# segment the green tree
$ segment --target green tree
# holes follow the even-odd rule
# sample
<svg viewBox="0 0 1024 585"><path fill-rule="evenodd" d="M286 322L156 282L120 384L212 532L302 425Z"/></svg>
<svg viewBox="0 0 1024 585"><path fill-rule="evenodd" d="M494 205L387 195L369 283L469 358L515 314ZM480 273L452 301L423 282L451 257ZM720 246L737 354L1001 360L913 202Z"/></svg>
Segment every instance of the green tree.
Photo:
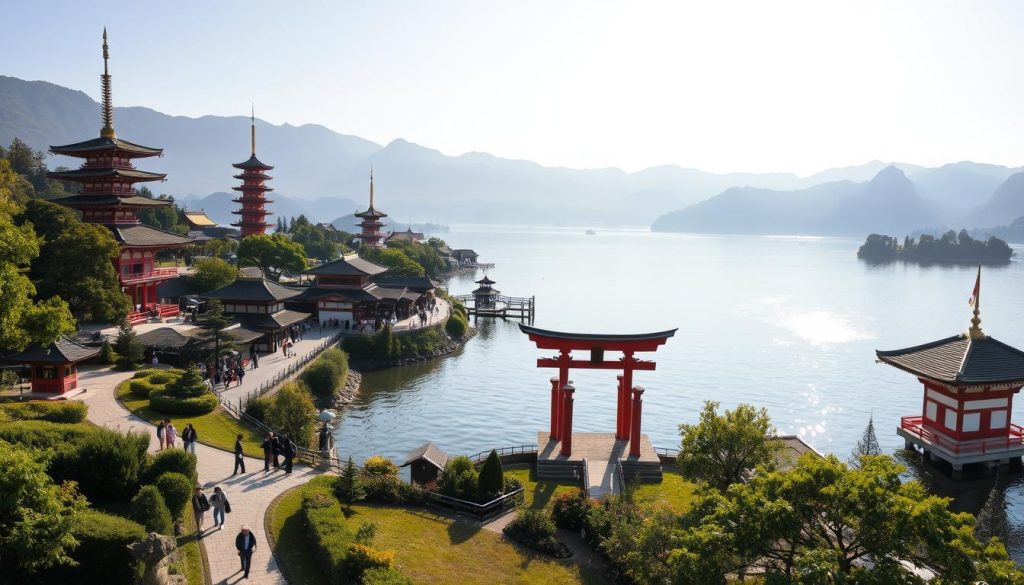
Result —
<svg viewBox="0 0 1024 585"><path fill-rule="evenodd" d="M292 235L292 241L301 244L307 257L318 259L325 262L332 260L338 257L340 248L337 243L332 240L327 238L323 229L307 224L294 228Z"/></svg>
<svg viewBox="0 0 1024 585"><path fill-rule="evenodd" d="M504 487L504 479L502 463L495 450L492 449L480 470L478 478L479 499L483 502L490 501L503 493Z"/></svg>
<svg viewBox="0 0 1024 585"><path fill-rule="evenodd" d="M115 347L118 358L118 364L121 369L126 370L133 370L141 362L144 352L144 348L138 340L135 332L131 325L127 323L123 323L119 328Z"/></svg>
<svg viewBox="0 0 1024 585"><path fill-rule="evenodd" d="M851 455L850 464L854 466L858 465L861 458L865 456L881 455L883 453L877 439L873 422L873 415L869 417L869 421L861 438L857 444Z"/></svg>
<svg viewBox="0 0 1024 585"><path fill-rule="evenodd" d="M178 377L166 386L166 394L173 397L180 398L192 398L201 396L209 391L208 387L197 366L190 366Z"/></svg>
<svg viewBox="0 0 1024 585"><path fill-rule="evenodd" d="M223 313L223 305L215 299L208 302L203 317L197 324L203 332L195 337L193 343L205 348L212 344L214 350L212 356L216 358L235 349L236 347L235 338L225 329L233 324L233 319Z"/></svg>
<svg viewBox="0 0 1024 585"><path fill-rule="evenodd" d="M236 275L236 267L217 257L200 259L193 264L193 273L188 277L191 284L201 293L206 293L218 289L235 281Z"/></svg>
<svg viewBox="0 0 1024 585"><path fill-rule="evenodd" d="M117 357L112 347L107 339L105 338L101 346L99 357L100 362L103 364L111 365L115 363Z"/></svg>
<svg viewBox="0 0 1024 585"><path fill-rule="evenodd" d="M149 531L166 535L171 534L173 523L171 513L156 485L148 485L142 487L131 501L131 518L142 525Z"/></svg>
<svg viewBox="0 0 1024 585"><path fill-rule="evenodd" d="M77 492L72 482L56 486L46 472L46 466L37 455L20 447L0 440L0 534L0 565L17 567L22 572L31 573L54 566L72 564L69 554L78 544L71 530L88 503Z"/></svg>
<svg viewBox="0 0 1024 585"><path fill-rule="evenodd" d="M359 473L350 455L336 485L336 495L340 501L344 503L350 512L353 504L365 498L365 491L359 476Z"/></svg>
<svg viewBox="0 0 1024 585"><path fill-rule="evenodd" d="M237 253L240 266L255 266L260 268L265 276L274 280L279 280L282 274L287 273L297 274L305 269L305 257L303 248L300 244L290 241L282 234L275 233L271 235L257 235L244 238L240 244Z"/></svg>
<svg viewBox="0 0 1024 585"><path fill-rule="evenodd" d="M270 425L287 435L293 441L301 446L307 447L311 445L316 422L317 409L308 390L293 381L283 385L271 398L271 404L267 417Z"/></svg>
<svg viewBox="0 0 1024 585"><path fill-rule="evenodd" d="M743 404L732 411L726 410L722 416L717 413L719 402L706 401L697 425L683 424L679 427L682 438L681 451L677 462L684 476L705 482L722 491L733 484L743 481L746 475L758 466L771 466L782 444L774 437L775 433L766 410Z"/></svg>
<svg viewBox="0 0 1024 585"><path fill-rule="evenodd" d="M424 276L426 273L424 267L411 258L405 251L395 248L389 248L385 249L370 247L363 247L361 254L365 259L388 268L388 274L394 276Z"/></svg>

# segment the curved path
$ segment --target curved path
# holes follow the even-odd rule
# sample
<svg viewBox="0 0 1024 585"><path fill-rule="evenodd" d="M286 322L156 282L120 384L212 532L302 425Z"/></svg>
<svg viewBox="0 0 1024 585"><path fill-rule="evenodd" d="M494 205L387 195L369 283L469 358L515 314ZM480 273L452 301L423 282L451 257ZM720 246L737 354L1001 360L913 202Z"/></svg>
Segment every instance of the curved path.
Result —
<svg viewBox="0 0 1024 585"><path fill-rule="evenodd" d="M211 582L215 584L251 583L258 584L287 584L270 550L264 530L264 518L267 507L274 498L286 490L304 483L323 472L306 466L296 465L292 474L287 475L282 471L263 472L263 461L247 457L245 461L247 473L231 477L234 459L232 453L197 443L196 449L198 474L207 496L211 494L214 486L219 486L227 493L233 512L228 514L224 530L212 531L212 513L207 513L205 534L201 542L206 551L209 562ZM95 424L125 432L130 430L144 432L155 439L155 426L132 414L117 402L115 395L117 385L132 376L132 372L122 372L109 369L83 369L79 370L78 383L88 391L73 398L88 403L88 420ZM249 579L243 581L234 541L242 524L248 524L257 539L257 549L253 556ZM156 440L151 440L149 451L156 452Z"/></svg>

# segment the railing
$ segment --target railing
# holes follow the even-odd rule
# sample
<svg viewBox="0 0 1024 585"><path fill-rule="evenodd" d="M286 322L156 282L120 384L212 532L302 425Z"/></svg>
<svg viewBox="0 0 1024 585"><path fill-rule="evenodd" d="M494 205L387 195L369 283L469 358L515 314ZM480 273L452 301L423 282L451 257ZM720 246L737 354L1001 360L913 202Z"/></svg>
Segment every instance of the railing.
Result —
<svg viewBox="0 0 1024 585"><path fill-rule="evenodd" d="M616 493L616 484L618 487L618 492L620 495L625 493L626 487L624 480L624 471L623 471L621 459L616 459L613 478L612 493Z"/></svg>
<svg viewBox="0 0 1024 585"><path fill-rule="evenodd" d="M504 447L492 449L497 452L498 456L533 453L537 453L538 445L533 444L508 447ZM489 455L492 450L486 450L467 456L472 462L477 463L484 461Z"/></svg>
<svg viewBox="0 0 1024 585"><path fill-rule="evenodd" d="M581 488L584 493L589 494L589 475L588 462L586 458L581 459L581 474L580 478Z"/></svg>
<svg viewBox="0 0 1024 585"><path fill-rule="evenodd" d="M1014 424L1010 424L1005 437L998 437L959 441L928 429L923 426L923 417L918 416L914 417L901 417L901 428L929 443L940 447L956 454L986 453L992 451L997 452L1024 447L1024 428Z"/></svg>
<svg viewBox="0 0 1024 585"><path fill-rule="evenodd" d="M245 404L250 400L264 395L270 392L297 373L306 365L324 351L337 343L343 335L338 332L295 361L290 363L286 368L278 372L270 379L264 382L257 388L248 392L245 396L238 398L238 409L244 409ZM219 386L215 389L223 405L225 401L220 394L227 388Z"/></svg>
<svg viewBox="0 0 1024 585"><path fill-rule="evenodd" d="M663 455L667 457L678 457L680 450L676 448L672 448L654 447L655 452L659 455Z"/></svg>
<svg viewBox="0 0 1024 585"><path fill-rule="evenodd" d="M147 311L133 311L128 313L126 317L127 322L132 325L140 324L145 323L149 320L150 313Z"/></svg>
<svg viewBox="0 0 1024 585"><path fill-rule="evenodd" d="M178 269L176 268L158 268L147 272L135 273L121 274L121 284L132 284L145 281L156 278L169 277L178 275Z"/></svg>
<svg viewBox="0 0 1024 585"><path fill-rule="evenodd" d="M506 510L512 508L524 498L524 488L520 487L516 490L498 497L491 501L483 504L455 498L437 493L430 493L431 503L452 510L458 513L466 513L472 515L481 521L500 514Z"/></svg>

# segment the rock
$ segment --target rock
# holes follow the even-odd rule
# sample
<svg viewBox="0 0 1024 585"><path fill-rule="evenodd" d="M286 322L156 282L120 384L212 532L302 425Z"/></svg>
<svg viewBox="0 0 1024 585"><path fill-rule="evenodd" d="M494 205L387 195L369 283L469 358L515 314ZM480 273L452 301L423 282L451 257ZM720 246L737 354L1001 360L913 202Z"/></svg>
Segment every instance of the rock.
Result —
<svg viewBox="0 0 1024 585"><path fill-rule="evenodd" d="M133 557L142 561L145 566L144 574L139 582L143 585L167 585L169 581L167 566L167 558L176 548L175 540L169 537L152 532L145 539L126 546Z"/></svg>

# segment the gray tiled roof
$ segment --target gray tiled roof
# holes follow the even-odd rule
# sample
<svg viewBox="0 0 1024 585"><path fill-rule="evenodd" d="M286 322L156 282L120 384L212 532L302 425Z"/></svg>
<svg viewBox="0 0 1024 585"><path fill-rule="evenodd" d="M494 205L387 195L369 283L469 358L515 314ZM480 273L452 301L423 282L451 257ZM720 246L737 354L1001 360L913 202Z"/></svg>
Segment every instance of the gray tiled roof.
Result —
<svg viewBox="0 0 1024 585"><path fill-rule="evenodd" d="M186 245L192 242L189 238L141 224L115 225L109 226L116 240L127 246L179 246Z"/></svg>
<svg viewBox="0 0 1024 585"><path fill-rule="evenodd" d="M972 339L965 335L958 335L922 345L890 351L875 351L879 360L919 376L942 382L956 384L975 384L1024 382L1024 352L990 337Z"/></svg>
<svg viewBox="0 0 1024 585"><path fill-rule="evenodd" d="M359 256L350 256L337 259L307 270L303 273L313 275L364 276L372 276L386 272L387 268L358 257Z"/></svg>
<svg viewBox="0 0 1024 585"><path fill-rule="evenodd" d="M147 147L116 138L111 138L100 137L77 143L50 147L50 151L56 154L64 154L98 152L102 152L108 150L116 150L140 156L154 156L162 153L162 149Z"/></svg>
<svg viewBox="0 0 1024 585"><path fill-rule="evenodd" d="M283 310L270 314L250 314L236 315L243 327L258 330L277 329L297 323L310 317L310 313L301 312L292 310Z"/></svg>
<svg viewBox="0 0 1024 585"><path fill-rule="evenodd" d="M62 338L46 346L33 343L20 352L4 357L6 361L17 363L72 363L81 361L98 355L100 349L87 347L70 340Z"/></svg>
<svg viewBox="0 0 1024 585"><path fill-rule="evenodd" d="M234 282L216 290L203 294L202 297L209 299L215 299L223 301L237 301L268 302L286 300L301 294L302 290L290 288L265 279L258 279L240 278Z"/></svg>
<svg viewBox="0 0 1024 585"><path fill-rule="evenodd" d="M401 464L402 467L407 466L417 460L422 459L426 460L433 464L439 468L443 468L447 462L448 458L447 454L431 442L428 442L415 449L408 454L404 463Z"/></svg>

